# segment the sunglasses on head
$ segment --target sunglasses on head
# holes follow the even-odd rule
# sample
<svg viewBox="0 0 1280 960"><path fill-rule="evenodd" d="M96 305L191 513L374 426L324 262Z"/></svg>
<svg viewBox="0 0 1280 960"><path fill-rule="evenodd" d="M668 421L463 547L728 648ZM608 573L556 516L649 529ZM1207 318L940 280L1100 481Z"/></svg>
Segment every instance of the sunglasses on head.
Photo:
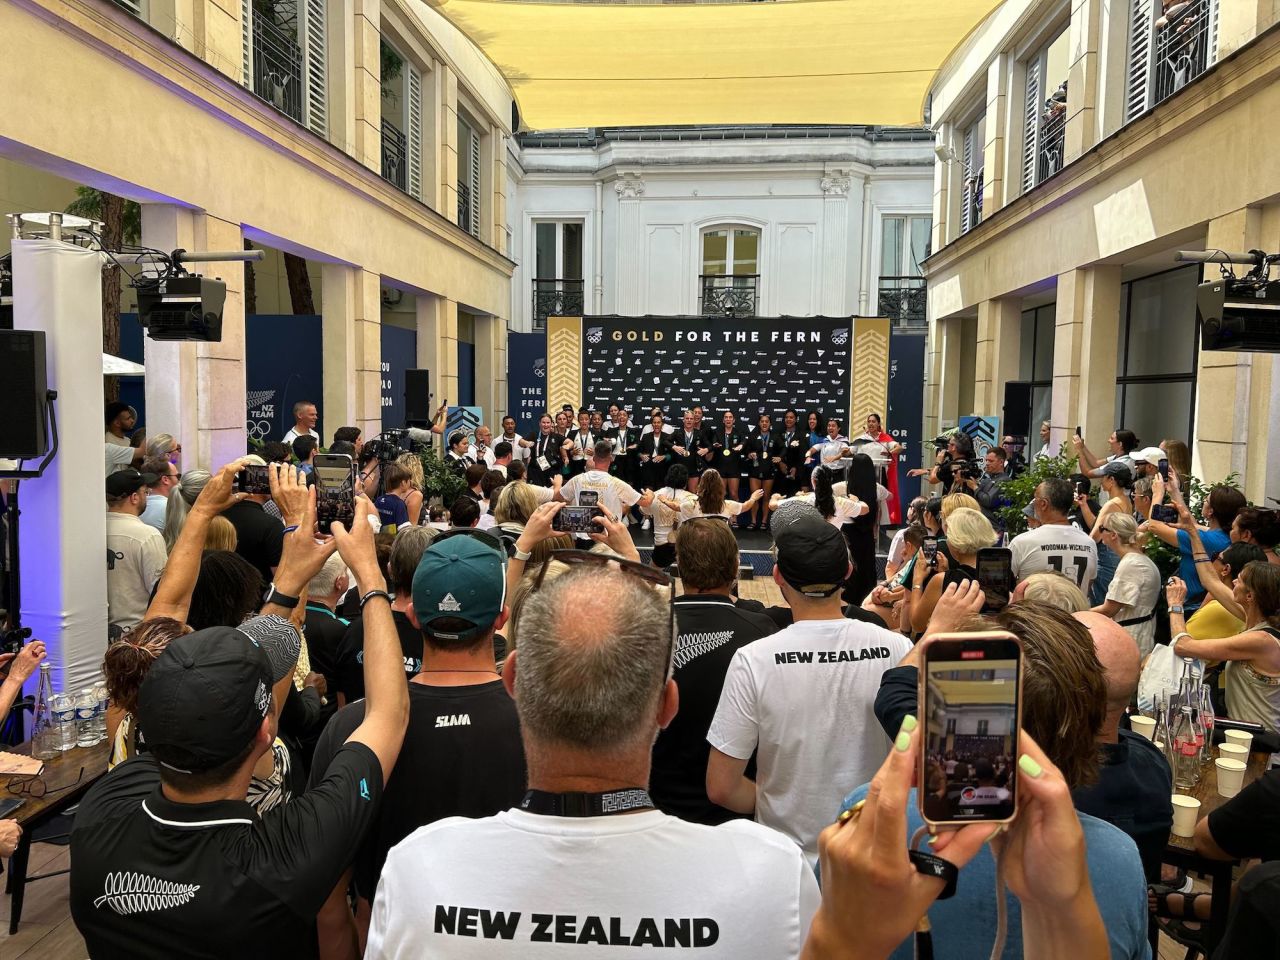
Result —
<svg viewBox="0 0 1280 960"><path fill-rule="evenodd" d="M432 546L451 538L460 536L472 538L490 547L505 557L508 552L502 540L483 531L472 528L460 527L454 527L438 534L432 541Z"/></svg>

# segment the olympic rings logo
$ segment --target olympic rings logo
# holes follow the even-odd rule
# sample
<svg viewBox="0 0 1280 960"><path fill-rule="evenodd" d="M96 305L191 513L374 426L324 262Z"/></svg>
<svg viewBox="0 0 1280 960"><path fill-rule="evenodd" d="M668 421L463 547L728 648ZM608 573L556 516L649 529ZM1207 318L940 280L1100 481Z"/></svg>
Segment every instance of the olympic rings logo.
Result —
<svg viewBox="0 0 1280 960"><path fill-rule="evenodd" d="M267 420L256 421L250 420L246 422L246 430L249 437L255 439L264 439L271 429L271 421Z"/></svg>

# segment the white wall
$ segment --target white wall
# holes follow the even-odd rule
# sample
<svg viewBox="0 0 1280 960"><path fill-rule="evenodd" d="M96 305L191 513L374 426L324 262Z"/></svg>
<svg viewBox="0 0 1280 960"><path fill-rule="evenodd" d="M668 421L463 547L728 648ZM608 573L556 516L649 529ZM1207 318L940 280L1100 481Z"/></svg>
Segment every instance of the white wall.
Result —
<svg viewBox="0 0 1280 960"><path fill-rule="evenodd" d="M758 316L846 315L874 313L882 216L930 213L933 153L929 142L872 142L859 137L821 140L610 142L588 147L515 147L510 172L509 226L516 269L512 290L512 329L532 329L531 285L535 221L580 220L584 222L585 311L637 315L698 314L703 230L735 224L760 230Z"/></svg>

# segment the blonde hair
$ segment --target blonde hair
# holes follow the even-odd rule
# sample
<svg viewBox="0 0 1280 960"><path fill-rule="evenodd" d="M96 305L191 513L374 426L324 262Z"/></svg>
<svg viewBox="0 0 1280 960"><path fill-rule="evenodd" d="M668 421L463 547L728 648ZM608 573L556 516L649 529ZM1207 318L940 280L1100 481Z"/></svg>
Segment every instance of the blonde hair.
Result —
<svg viewBox="0 0 1280 960"><path fill-rule="evenodd" d="M1121 544L1128 545L1140 545L1146 541L1146 535L1139 532L1136 520L1130 515L1123 513L1116 512L1107 515L1103 520L1103 529L1108 530L1117 536Z"/></svg>
<svg viewBox="0 0 1280 960"><path fill-rule="evenodd" d="M964 508L981 511L980 503L972 496L962 493L952 493L941 498L941 515L944 525L952 513L959 509Z"/></svg>
<svg viewBox="0 0 1280 960"><path fill-rule="evenodd" d="M502 488L493 507L493 516L497 524L506 524L511 523L526 524L538 507L538 501L530 485L523 481L516 481L507 484Z"/></svg>
<svg viewBox="0 0 1280 960"><path fill-rule="evenodd" d="M420 458L415 454L407 452L400 455L395 462L406 469L410 476L410 482L413 489L419 492L423 491L425 482L424 473Z"/></svg>
<svg viewBox="0 0 1280 960"><path fill-rule="evenodd" d="M237 533L233 524L226 518L220 515L212 518L208 526L204 549L235 552L238 541Z"/></svg>
<svg viewBox="0 0 1280 960"><path fill-rule="evenodd" d="M948 518L946 524L946 543L953 554L972 555L984 548L992 546L996 539L996 534L989 520L978 510L962 506L955 509Z"/></svg>
<svg viewBox="0 0 1280 960"><path fill-rule="evenodd" d="M1083 612L1089 609L1089 603L1076 583L1062 573L1054 572L1040 572L1025 578L1022 596L1023 600L1041 603L1071 613Z"/></svg>

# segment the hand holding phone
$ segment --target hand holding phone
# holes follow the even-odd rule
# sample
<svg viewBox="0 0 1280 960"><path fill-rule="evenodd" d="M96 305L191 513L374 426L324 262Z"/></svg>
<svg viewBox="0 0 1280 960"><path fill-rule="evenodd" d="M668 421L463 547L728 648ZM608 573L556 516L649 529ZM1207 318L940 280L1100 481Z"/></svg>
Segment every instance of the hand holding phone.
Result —
<svg viewBox="0 0 1280 960"><path fill-rule="evenodd" d="M923 539L921 551L927 565L931 567L936 567L937 563L938 545L938 541L937 537L928 536Z"/></svg>
<svg viewBox="0 0 1280 960"><path fill-rule="evenodd" d="M984 612L992 612L1000 610L1008 605L1013 587L1012 562L1012 551L1006 548L994 547L979 550L976 561L979 582L986 599Z"/></svg>
<svg viewBox="0 0 1280 960"><path fill-rule="evenodd" d="M596 517L601 516L602 512L598 506L590 505L566 505L554 516L552 529L558 532L586 535L600 532L601 528L595 521Z"/></svg>
<svg viewBox="0 0 1280 960"><path fill-rule="evenodd" d="M1008 822L1014 818L1018 806L1016 766L1021 715L1022 647L1017 638L1006 630L972 633L941 633L926 637L923 643L918 710L922 731L918 797L922 816L931 827L952 826L975 822Z"/></svg>
<svg viewBox="0 0 1280 960"><path fill-rule="evenodd" d="M328 535L332 522L339 521L349 530L355 517L355 469L352 457L344 454L316 454L313 461L313 469L316 485L316 510L318 532Z"/></svg>
<svg viewBox="0 0 1280 960"><path fill-rule="evenodd" d="M271 495L269 469L268 465L247 465L236 474L236 488L239 492L256 495Z"/></svg>

